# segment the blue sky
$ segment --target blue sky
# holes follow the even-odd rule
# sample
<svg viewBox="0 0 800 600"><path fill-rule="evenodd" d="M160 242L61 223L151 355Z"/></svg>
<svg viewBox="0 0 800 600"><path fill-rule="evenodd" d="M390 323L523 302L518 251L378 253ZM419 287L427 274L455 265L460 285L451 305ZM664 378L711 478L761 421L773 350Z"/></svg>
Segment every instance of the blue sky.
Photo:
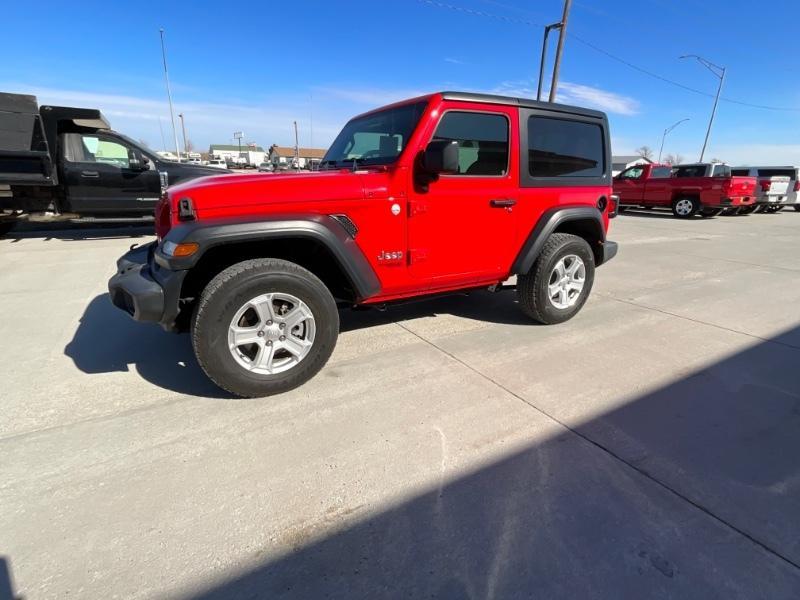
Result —
<svg viewBox="0 0 800 600"><path fill-rule="evenodd" d="M371 0L231 3L219 2L14 2L4 7L2 31L4 58L0 66L0 91L35 93L43 103L101 107L117 130L161 148L160 120L168 148L172 133L163 82L158 29L165 28L175 111L185 113L188 136L198 148L213 143L229 143L235 129L261 145L293 143L292 120L298 120L301 145L326 146L349 116L396 99L435 90L460 89L531 96L535 89L543 25L560 20L562 0ZM606 109L612 121L614 153L629 153L645 143L657 151L663 129L682 118L690 118L668 136L664 151L697 160L713 99L651 78L578 41L574 36L622 59L686 86L714 94L717 80L696 61L678 59L681 54L698 54L729 69L723 97L744 102L793 109L789 111L764 110L722 101L707 155L731 162L800 164L800 43L797 38L800 4L794 0L775 0L759 3L743 0L640 0L636 3L613 0L574 0L561 75L560 101Z"/></svg>

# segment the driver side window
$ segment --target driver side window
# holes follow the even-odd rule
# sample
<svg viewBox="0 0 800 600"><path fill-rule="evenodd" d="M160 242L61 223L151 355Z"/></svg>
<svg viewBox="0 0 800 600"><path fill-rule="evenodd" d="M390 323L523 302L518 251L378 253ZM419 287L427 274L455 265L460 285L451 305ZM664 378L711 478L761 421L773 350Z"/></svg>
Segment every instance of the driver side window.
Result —
<svg viewBox="0 0 800 600"><path fill-rule="evenodd" d="M88 134L66 133L64 137L64 156L67 161L83 163L99 163L112 165L122 168L130 168L130 152L128 147L116 141L110 140L94 134Z"/></svg>
<svg viewBox="0 0 800 600"><path fill-rule="evenodd" d="M641 177L644 171L643 167L637 166L628 169L622 172L619 176L620 179L637 179Z"/></svg>
<svg viewBox="0 0 800 600"><path fill-rule="evenodd" d="M458 142L459 175L484 176L502 176L508 173L508 120L504 115L496 114L451 111L445 113L440 122L433 137L437 141L443 140Z"/></svg>

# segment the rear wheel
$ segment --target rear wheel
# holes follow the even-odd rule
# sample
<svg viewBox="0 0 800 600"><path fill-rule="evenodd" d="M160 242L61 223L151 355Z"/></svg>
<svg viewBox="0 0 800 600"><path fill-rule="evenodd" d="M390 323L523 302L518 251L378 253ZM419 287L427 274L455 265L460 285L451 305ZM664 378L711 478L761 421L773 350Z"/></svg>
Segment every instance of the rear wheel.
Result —
<svg viewBox="0 0 800 600"><path fill-rule="evenodd" d="M748 206L743 206L739 208L738 214L746 215L755 212L755 211L757 207L756 205L750 205Z"/></svg>
<svg viewBox="0 0 800 600"><path fill-rule="evenodd" d="M673 214L679 218L689 218L695 215L701 207L698 200L694 198L689 198L683 197L675 200L672 205Z"/></svg>
<svg viewBox="0 0 800 600"><path fill-rule="evenodd" d="M580 311L589 296L593 283L595 263L591 247L584 239L570 234L556 233L549 237L542 251L529 272L518 277L517 293L520 305L524 313L533 319L544 324L554 324L564 322L570 319Z"/></svg>
<svg viewBox="0 0 800 600"><path fill-rule="evenodd" d="M338 335L339 317L335 302L328 289L315 275L296 264L278 259L255 259L236 264L222 271L207 285L200 298L192 324L192 342L198 362L210 379L223 389L243 397L260 397L288 391L308 381L323 367L334 349Z"/></svg>
<svg viewBox="0 0 800 600"><path fill-rule="evenodd" d="M795 211L800 212L800 204L797 204L793 207Z"/></svg>
<svg viewBox="0 0 800 600"><path fill-rule="evenodd" d="M713 208L704 208L699 213L701 217L706 218L714 217L718 216L723 213L724 209L720 208L715 209Z"/></svg>

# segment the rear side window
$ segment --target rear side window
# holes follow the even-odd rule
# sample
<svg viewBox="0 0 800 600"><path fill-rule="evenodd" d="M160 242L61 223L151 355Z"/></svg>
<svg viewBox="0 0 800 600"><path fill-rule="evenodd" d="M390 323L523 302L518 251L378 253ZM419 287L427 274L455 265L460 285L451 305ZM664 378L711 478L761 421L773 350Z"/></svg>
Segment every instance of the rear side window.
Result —
<svg viewBox="0 0 800 600"><path fill-rule="evenodd" d="M605 171L604 141L602 128L597 124L546 117L530 116L528 122L528 165L530 176L535 177L602 177Z"/></svg>
<svg viewBox="0 0 800 600"><path fill-rule="evenodd" d="M509 125L506 116L496 114L450 111L445 113L434 134L433 140L454 141L458 143L459 163L459 175L486 176L504 176L508 171L509 139Z"/></svg>
<svg viewBox="0 0 800 600"><path fill-rule="evenodd" d="M672 171L673 177L680 178L704 177L706 172L706 165L691 165L687 166L673 167Z"/></svg>
<svg viewBox="0 0 800 600"><path fill-rule="evenodd" d="M651 170L650 177L651 179L662 178L670 178L672 170L671 167L656 167Z"/></svg>
<svg viewBox="0 0 800 600"><path fill-rule="evenodd" d="M795 173L794 169L758 169L758 177L778 177L783 176L788 177L793 179L795 177Z"/></svg>
<svg viewBox="0 0 800 600"><path fill-rule="evenodd" d="M750 170L748 169L732 169L732 172L731 170L733 176L749 176L750 174Z"/></svg>

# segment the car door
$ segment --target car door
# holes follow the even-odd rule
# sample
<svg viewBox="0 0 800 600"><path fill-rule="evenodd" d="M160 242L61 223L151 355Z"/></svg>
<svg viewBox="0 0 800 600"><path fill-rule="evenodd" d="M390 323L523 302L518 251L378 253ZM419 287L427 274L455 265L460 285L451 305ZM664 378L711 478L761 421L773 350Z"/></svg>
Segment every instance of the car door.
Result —
<svg viewBox="0 0 800 600"><path fill-rule="evenodd" d="M412 277L427 281L430 289L459 286L483 280L494 280L505 274L512 260L511 254L515 231L515 205L518 199L517 168L511 150L517 146L517 114L513 108L500 106L487 108L466 103L445 103L435 129L427 140L449 140L458 144L459 173L442 174L425 186L413 186L409 196L408 243L409 270Z"/></svg>
<svg viewBox="0 0 800 600"><path fill-rule="evenodd" d="M152 214L161 189L159 174L151 160L145 169L136 166L140 156L134 148L125 141L105 133L67 133L62 135L62 176L67 188L67 196L71 211L81 214L136 217Z"/></svg>
<svg viewBox="0 0 800 600"><path fill-rule="evenodd" d="M643 180L644 168L642 165L635 165L621 172L616 178L614 185L614 191L620 198L620 204L638 204L642 202L644 191L644 178Z"/></svg>
<svg viewBox="0 0 800 600"><path fill-rule="evenodd" d="M647 190L647 206L670 206L672 198L670 180L672 168L668 166L655 166L650 169L649 177L646 182Z"/></svg>

